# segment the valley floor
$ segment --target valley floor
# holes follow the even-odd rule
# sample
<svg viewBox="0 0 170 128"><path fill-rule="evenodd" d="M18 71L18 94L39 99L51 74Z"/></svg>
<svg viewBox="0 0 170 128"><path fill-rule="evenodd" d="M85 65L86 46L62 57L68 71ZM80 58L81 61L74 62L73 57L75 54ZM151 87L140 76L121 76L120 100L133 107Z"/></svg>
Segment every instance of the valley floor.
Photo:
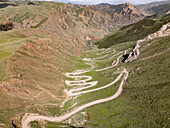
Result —
<svg viewBox="0 0 170 128"><path fill-rule="evenodd" d="M68 81L67 79L66 84L68 86L79 86L68 91L69 90L65 90L65 92L70 100L71 100L82 94L84 94L92 92L101 90L109 87L114 85L114 83L118 82L123 75L125 75L124 76L120 84L119 88L114 95L113 95L109 97L93 101L76 108L69 112L65 114L62 114L62 116L55 117L51 117L43 116L35 114L25 114L25 115L22 120L22 127L25 128L29 128L28 124L32 121L37 120L45 120L53 122L59 122L63 121L67 119L78 112L83 110L84 109L94 105L110 101L118 97L121 93L123 89L123 86L125 82L128 77L128 72L125 68L121 71L117 71L115 72L116 74L120 73L120 75L112 82L104 86L97 88L98 87L97 84L99 81L90 81L93 80L91 76L80 76L80 74L88 73L93 71L97 72L106 70L115 67L119 62L119 58L123 55L121 55L117 57L117 62L113 66L96 70L92 69L94 68L83 70L79 70L75 71L72 73L66 73L66 76L69 78L75 79L75 81ZM91 58L93 59L87 58L89 59L85 58L84 60L88 60L89 63L92 63L88 65L90 65L94 66L93 64L95 60L102 61L104 60L98 60L98 58L103 58L107 55L105 55L104 56L96 58ZM113 56L109 57L111 58L116 55L111 53L116 50L112 50L110 52L107 48L102 54L106 53L107 54L109 52ZM81 80L82 78L87 78L82 80ZM96 86L96 88L92 88L95 86ZM90 90L85 90L88 88ZM86 91L81 91L79 90L84 90ZM84 86L87 85L89 86Z"/></svg>
<svg viewBox="0 0 170 128"><path fill-rule="evenodd" d="M169 84L170 86L169 69L170 56L169 52L170 42L170 37L168 36L158 38L148 41L142 43L140 49L140 56L136 60L127 63L123 63L124 55L127 55L132 49L135 43L136 42L126 42L118 44L106 49L99 49L95 48L86 52L82 57L81 55L82 60L77 59L67 60L67 55L63 50L65 60L60 60L59 51L54 50L57 46L49 43L51 46L51 50L47 51L51 54L48 60L45 55L47 54L46 50L37 52L38 50L38 44L42 44L41 48L46 47L47 44L42 41L47 40L43 35L42 39L34 37L20 37L20 33L14 35L13 31L6 33L2 33L0 42L1 58L0 64L5 66L7 61L9 61L6 69L2 67L0 76L4 80L1 90L2 103L0 117L2 123L1 127L5 127L4 124L9 124L10 119L19 121L18 123L13 122L19 126L20 122L21 121L24 128L31 127L45 127L49 128L66 127L105 127L156 127L168 127L169 125L168 109L169 103L167 99L169 96ZM6 71L8 67L13 75L12 78L13 81L4 81L9 79L10 78ZM14 119L10 117L18 117L17 113L22 113L22 118ZM66 80L59 84L53 82L59 82L59 79ZM66 73L66 68L68 72L76 68L76 70L70 73ZM60 78L63 75L56 76L57 73L63 74L64 71L64 77ZM5 40L9 35L7 34L11 34L9 40ZM13 50L12 45L16 42L15 48ZM30 46L34 51L26 49ZM68 66L70 63L74 64L74 67ZM45 86L47 80L49 81L48 86ZM46 88L50 86L54 88L52 89ZM34 86L35 90L29 90ZM64 87L64 95L61 93ZM55 66L60 65L63 69ZM66 85L65 87L55 85ZM36 66L36 71L32 68ZM23 104L28 105L28 107L23 106ZM67 97L64 102L63 101L65 97ZM13 52L19 48L15 53Z"/></svg>
<svg viewBox="0 0 170 128"><path fill-rule="evenodd" d="M48 128L61 127L72 127L70 126L81 127L129 127L164 127L168 127L168 100L167 102L169 83L168 73L169 51L167 47L169 47L169 37L163 37L150 41L151 45L145 46L149 42L142 43L141 54L137 60L122 64L123 56L133 49L132 48L135 42L128 42L125 44L119 44L107 49L94 49L87 52L82 57L84 61L83 69L78 69L70 73L64 74L67 78L65 81L66 86L65 93L68 97L60 108L60 114L56 114L54 117L50 116L42 116L38 114L25 114L22 120L22 124L24 128L28 128L31 121L35 121L29 126L33 127L41 125ZM37 121L50 121L43 124L34 122ZM161 45L161 47L156 47ZM142 59L147 58L149 59Z"/></svg>

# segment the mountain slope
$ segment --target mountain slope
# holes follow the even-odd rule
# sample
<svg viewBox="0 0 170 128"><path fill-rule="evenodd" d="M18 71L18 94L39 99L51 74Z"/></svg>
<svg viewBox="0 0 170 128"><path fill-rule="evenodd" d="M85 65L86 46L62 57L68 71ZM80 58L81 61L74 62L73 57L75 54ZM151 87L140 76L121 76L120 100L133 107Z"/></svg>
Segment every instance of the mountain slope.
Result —
<svg viewBox="0 0 170 128"><path fill-rule="evenodd" d="M168 13L169 11L169 7L170 1L168 0L166 1L154 2L146 4L136 5L135 6L135 7L146 15L152 15L157 14L164 15Z"/></svg>
<svg viewBox="0 0 170 128"><path fill-rule="evenodd" d="M170 14L170 1L168 4L158 5L160 6L155 6L146 10L146 11L151 13L152 14L158 14L163 15Z"/></svg>
<svg viewBox="0 0 170 128"><path fill-rule="evenodd" d="M158 21L153 20L155 19L150 18L146 18L134 24L128 25L121 28L120 31L117 32L110 36L106 37L103 39L95 42L96 46L97 44L99 48L103 48L102 47L106 48L111 46L117 44L129 41L135 41L143 38L150 34L155 32L159 30L163 24L165 24L169 22L169 19L165 20L167 19L163 20L159 19Z"/></svg>
<svg viewBox="0 0 170 128"><path fill-rule="evenodd" d="M115 13L123 15L130 15L128 16L132 15L141 16L143 15L132 5L128 3L124 3L126 4L114 5L105 4L103 5L104 4L100 5L102 4L98 5L90 6L90 8L96 11L102 11L109 14L113 14Z"/></svg>
<svg viewBox="0 0 170 128"><path fill-rule="evenodd" d="M84 127L115 127L119 128L126 127L144 127L148 128L153 127L169 127L169 121L168 117L169 105L168 99L169 95L168 91L170 90L170 82L169 73L170 69L168 65L170 64L170 58L169 60L170 54L170 30L169 26L166 30L167 32L167 36L155 38L150 40L146 40L140 43L139 49L140 53L136 59L130 62L124 63L123 62L118 65L118 67L124 67L128 68L129 74L128 81L125 83L123 93L119 98L107 103L94 106L88 109L88 114L89 122ZM111 46L110 44L108 49L115 49L118 53L126 49L127 53L121 58L122 62L130 53L131 49L135 48L135 42L129 40L125 40L121 42L117 43L117 41L122 38L118 36L109 36L110 40L114 40L114 42ZM155 25L153 23L149 22L145 18L143 21L127 26L123 27L120 31L137 26L141 25L146 26L152 26L154 29ZM99 62L97 63L101 66L107 66L111 65L114 61L113 61L116 57L111 60L104 56L105 61ZM113 75L114 67L103 73L106 77ZM108 45L107 41L103 42L102 46ZM157 34L161 36L161 32L157 32ZM104 95L108 94L107 92L103 91ZM137 29L141 32L144 31L141 29ZM137 36L138 33L134 33L134 36ZM155 33L151 36L154 37ZM104 40L108 38L106 37ZM101 46L99 43L99 47ZM111 90L115 88L113 87ZM169 23L169 21L166 22ZM113 39L116 38L116 40Z"/></svg>
<svg viewBox="0 0 170 128"><path fill-rule="evenodd" d="M127 24L131 22L135 22L141 20L143 18L143 14L137 10L134 6L128 3L124 3L126 4L114 5L99 5L89 6L92 10L105 12L106 13L112 16L114 22L115 21L118 25L118 23L121 24Z"/></svg>
<svg viewBox="0 0 170 128"><path fill-rule="evenodd" d="M129 76L127 81L124 86L121 96L114 100L105 104L101 104L88 108L88 116L89 120L85 127L115 127L119 128L126 127L144 127L148 128L153 127L169 127L168 110L169 112L169 102L168 102L170 82L169 73L170 69L168 65L169 65L170 61L169 56L170 58L170 50L168 51L166 50L170 48L170 36L165 37L157 38L153 40L144 42L140 47L140 54L137 59L131 62L118 64L121 68L122 66L128 68ZM121 51L132 47L132 42L124 42L126 43L117 44L109 48L117 49L116 50L118 54ZM113 74L113 69L111 69L107 72L105 72L105 75L109 76ZM104 61L103 65L108 65L108 61ZM143 59L147 57L149 59ZM113 87L111 90L115 89Z"/></svg>
<svg viewBox="0 0 170 128"><path fill-rule="evenodd" d="M1 41L0 45L1 57L0 61L1 65L1 70L0 74L1 82L0 87L1 97L0 95L1 101L0 100L1 105L0 110L1 111L0 120L7 127L11 127L11 121L15 121L15 125L19 126L19 119L22 113L34 111L38 111L45 112L55 104L60 105L64 99L63 88L63 81L62 83L63 76L63 72L70 70L76 67L77 62L75 62L78 58L83 52L83 51L89 49L85 43L79 43L79 40L73 42L69 42L68 39L73 40L75 39L71 37L64 37L52 34L45 31L33 29L26 29L24 30L14 30L0 34L1 38L0 41ZM39 109L35 110L39 105ZM42 110L41 108L46 108Z"/></svg>
<svg viewBox="0 0 170 128"><path fill-rule="evenodd" d="M73 27L74 23L71 21L67 23L65 22L70 19L66 14L60 13L60 9L64 8L62 4L46 2L35 2L34 1L35 5L27 5L27 3L13 3L15 4L20 4L16 6L9 6L6 8L2 8L0 13L1 17L0 20L4 23L10 21L16 26L14 30L0 32L0 94L0 105L1 103L0 112L0 127L12 127L16 126L20 127L20 121L21 115L26 112L37 111L43 113L45 113L55 105L60 105L66 96L63 93L63 72L69 71L76 67L79 62L79 58L84 52L84 51L89 49L89 47L85 41L86 36L88 36L85 30L83 31L77 29Z"/></svg>

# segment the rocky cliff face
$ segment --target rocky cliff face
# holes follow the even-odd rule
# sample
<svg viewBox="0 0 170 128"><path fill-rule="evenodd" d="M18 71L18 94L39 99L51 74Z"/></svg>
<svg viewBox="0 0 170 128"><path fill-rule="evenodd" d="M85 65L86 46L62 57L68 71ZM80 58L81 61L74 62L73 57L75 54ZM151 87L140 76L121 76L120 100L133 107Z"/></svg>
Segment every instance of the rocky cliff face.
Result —
<svg viewBox="0 0 170 128"><path fill-rule="evenodd" d="M134 6L128 3L124 3L126 4L114 5L105 4L95 5L77 5L80 9L78 10L81 10L79 14L80 14L84 22L90 25L91 24L95 25L94 26L106 28L110 28L114 26L132 23L136 22L142 19L143 19L143 14L138 11Z"/></svg>
<svg viewBox="0 0 170 128"><path fill-rule="evenodd" d="M104 13L109 15L110 17L111 15L111 20L114 22L112 23L117 25L120 24L126 24L135 22L141 20L143 18L143 14L137 10L134 6L128 3L124 3L126 4L114 5L99 5L87 6L91 9L95 11L97 11L104 12Z"/></svg>
<svg viewBox="0 0 170 128"><path fill-rule="evenodd" d="M89 8L93 9L91 10L106 12L104 13L112 14L116 13L122 15L131 15L142 16L142 13L141 13L132 5L128 3L124 3L126 4L114 5L97 5L89 6Z"/></svg>
<svg viewBox="0 0 170 128"><path fill-rule="evenodd" d="M163 25L160 29L160 30L154 33L149 35L143 39L142 40L138 40L135 45L132 51L132 53L131 51L128 57L125 61L125 62L129 62L134 60L137 59L138 55L139 57L140 51L139 53L140 43L141 43L145 41L149 41L153 39L158 37L169 36L170 34L170 23Z"/></svg>

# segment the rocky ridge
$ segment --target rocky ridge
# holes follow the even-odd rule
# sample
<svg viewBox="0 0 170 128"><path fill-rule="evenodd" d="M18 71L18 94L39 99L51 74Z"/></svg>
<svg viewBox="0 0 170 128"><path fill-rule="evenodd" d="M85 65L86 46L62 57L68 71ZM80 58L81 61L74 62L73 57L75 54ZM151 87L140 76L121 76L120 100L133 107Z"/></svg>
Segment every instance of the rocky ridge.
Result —
<svg viewBox="0 0 170 128"><path fill-rule="evenodd" d="M106 26L107 28L111 28L111 26L120 25L118 26L125 24L133 23L138 21L144 18L142 13L139 11L132 5L128 3L124 3L126 4L114 5L105 4L99 5L79 5L80 10L82 10L80 14L80 15L84 17L83 20L83 22L85 18L88 22L85 23L96 25L98 26L102 24L102 26Z"/></svg>
<svg viewBox="0 0 170 128"><path fill-rule="evenodd" d="M146 4L135 5L136 8L145 15L147 16L148 15L152 15L157 14L164 15L168 13L170 6L170 1L168 0L164 1L154 2Z"/></svg>
<svg viewBox="0 0 170 128"><path fill-rule="evenodd" d="M151 13L152 14L153 13L154 14L158 14L162 15L169 14L170 8L170 3L166 3L168 4L164 4L157 6L155 6L146 10L147 11Z"/></svg>
<svg viewBox="0 0 170 128"><path fill-rule="evenodd" d="M131 51L128 57L125 61L126 62L130 62L136 59L138 58L136 57L138 57L140 53L139 49L140 47L140 43L144 42L145 41L149 41L153 39L158 37L169 36L170 34L170 23L168 23L164 25L160 28L160 30L154 33L149 35L143 39L137 41L132 51L132 53Z"/></svg>
<svg viewBox="0 0 170 128"><path fill-rule="evenodd" d="M126 4L114 5L97 5L89 6L89 8L95 11L100 11L104 12L108 14L112 14L111 15L115 13L122 15L126 15L133 16L131 15L136 16L142 16L142 13L135 8L134 6L129 3L124 3Z"/></svg>

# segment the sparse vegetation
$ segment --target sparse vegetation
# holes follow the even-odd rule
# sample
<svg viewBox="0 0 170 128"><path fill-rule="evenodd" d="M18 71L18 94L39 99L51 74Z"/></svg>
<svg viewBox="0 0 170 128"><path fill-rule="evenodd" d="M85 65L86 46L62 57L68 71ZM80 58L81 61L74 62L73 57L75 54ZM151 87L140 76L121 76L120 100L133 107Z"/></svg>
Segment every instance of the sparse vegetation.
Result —
<svg viewBox="0 0 170 128"><path fill-rule="evenodd" d="M48 16L47 18L45 18L41 21L40 22L40 23L35 26L31 26L31 28L38 28L39 27L48 20Z"/></svg>
<svg viewBox="0 0 170 128"><path fill-rule="evenodd" d="M77 14L81 14L83 12L84 8L78 8L76 11Z"/></svg>

